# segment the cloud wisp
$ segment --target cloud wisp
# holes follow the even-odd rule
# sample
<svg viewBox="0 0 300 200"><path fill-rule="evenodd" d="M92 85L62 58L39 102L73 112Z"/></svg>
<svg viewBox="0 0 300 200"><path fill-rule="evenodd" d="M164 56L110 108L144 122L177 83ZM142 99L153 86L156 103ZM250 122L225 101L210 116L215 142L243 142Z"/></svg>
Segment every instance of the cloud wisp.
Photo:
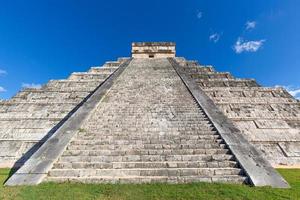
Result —
<svg viewBox="0 0 300 200"><path fill-rule="evenodd" d="M246 25L246 30L250 30L255 28L257 23L255 22L257 21L247 21L245 25Z"/></svg>
<svg viewBox="0 0 300 200"><path fill-rule="evenodd" d="M291 95L297 99L299 99L300 101L300 87L290 86L292 85L287 86L277 85L275 86L276 88L281 87L287 90Z"/></svg>
<svg viewBox="0 0 300 200"><path fill-rule="evenodd" d="M43 86L41 84L29 83L22 83L22 88L28 88L35 89L39 89Z"/></svg>
<svg viewBox="0 0 300 200"><path fill-rule="evenodd" d="M264 39L260 40L252 41L244 41L243 38L240 37L236 42L233 48L236 53L239 54L243 52L255 52L259 50L263 45L265 41Z"/></svg>
<svg viewBox="0 0 300 200"><path fill-rule="evenodd" d="M209 40L215 43L216 43L220 40L221 34L217 33L213 33L215 34L211 34L209 37Z"/></svg>
<svg viewBox="0 0 300 200"><path fill-rule="evenodd" d="M293 96L298 99L300 99L300 88L298 89L292 90L288 90L289 93Z"/></svg>
<svg viewBox="0 0 300 200"><path fill-rule="evenodd" d="M7 91L4 87L0 86L0 92L6 92Z"/></svg>
<svg viewBox="0 0 300 200"><path fill-rule="evenodd" d="M199 11L198 11L196 16L197 16L198 19L201 19L203 15L203 12Z"/></svg>
<svg viewBox="0 0 300 200"><path fill-rule="evenodd" d="M7 71L0 69L0 75L6 75L7 73Z"/></svg>

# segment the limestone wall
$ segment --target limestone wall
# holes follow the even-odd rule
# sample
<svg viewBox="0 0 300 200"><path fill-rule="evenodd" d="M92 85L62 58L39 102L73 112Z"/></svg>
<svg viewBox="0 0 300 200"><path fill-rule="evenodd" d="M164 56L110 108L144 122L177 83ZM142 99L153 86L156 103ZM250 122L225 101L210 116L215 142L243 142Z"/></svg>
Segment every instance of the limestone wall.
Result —
<svg viewBox="0 0 300 200"><path fill-rule="evenodd" d="M57 128L59 123L88 95L112 73L127 59L122 58L115 62L107 62L101 67L93 67L87 72L80 72L72 73L67 79L61 80L51 80L40 89L25 89L21 91L9 100L0 102L0 167L9 167L21 165L28 156L43 143L43 138L47 135L51 135Z"/></svg>
<svg viewBox="0 0 300 200"><path fill-rule="evenodd" d="M176 52L175 47L175 43L169 42L136 42L132 43L132 57L135 58L158 58L175 57Z"/></svg>
<svg viewBox="0 0 300 200"><path fill-rule="evenodd" d="M223 113L233 121L237 128L239 128L245 136L263 152L266 157L274 166L283 165L300 165L300 102L294 98L283 88L271 88L261 87L254 79L238 79L227 73L216 72L211 66L203 66L194 61L187 61L181 57L176 59L184 69L188 73L194 78L201 87L213 100Z"/></svg>

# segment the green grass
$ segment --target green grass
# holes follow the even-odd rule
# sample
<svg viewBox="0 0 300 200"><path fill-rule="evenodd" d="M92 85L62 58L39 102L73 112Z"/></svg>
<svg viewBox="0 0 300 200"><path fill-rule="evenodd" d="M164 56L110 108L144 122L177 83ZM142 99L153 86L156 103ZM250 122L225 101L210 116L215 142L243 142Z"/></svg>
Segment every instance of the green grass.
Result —
<svg viewBox="0 0 300 200"><path fill-rule="evenodd" d="M126 199L131 200L164 199L168 199L172 200L177 199L218 199L222 200L229 199L252 199L259 200L296 199L300 199L300 169L280 169L278 170L291 185L291 189L274 189L267 187L251 187L244 185L220 184L201 183L172 185L168 184L144 184L140 185L132 184L118 184L114 185L110 184L78 184L64 183L60 184L54 183L46 183L35 186L6 187L2 185L7 178L10 171L9 169L0 169L0 180L2 184L0 186L0 199L31 199L57 199L61 200L70 199L102 199L121 200Z"/></svg>

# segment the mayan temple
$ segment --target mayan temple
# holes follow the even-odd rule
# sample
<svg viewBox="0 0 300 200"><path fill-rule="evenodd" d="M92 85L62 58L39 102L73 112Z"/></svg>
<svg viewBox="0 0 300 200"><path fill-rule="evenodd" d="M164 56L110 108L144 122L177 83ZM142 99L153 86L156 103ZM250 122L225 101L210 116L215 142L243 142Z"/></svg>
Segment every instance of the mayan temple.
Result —
<svg viewBox="0 0 300 200"><path fill-rule="evenodd" d="M0 166L19 169L7 180L6 185L32 185L48 181L55 182L112 183L151 183L155 182L174 183L205 182L223 182L247 184L255 186L268 186L286 188L288 184L274 168L296 166L300 166L300 102L294 98L284 88L268 88L260 86L255 80L234 78L229 72L216 72L213 67L200 64L196 61L191 61L176 56L175 43L169 42L137 42L132 44L131 57L118 59L114 61L107 62L102 66L91 67L88 72L74 72L65 80L51 80L40 89L24 89L10 99L0 101Z"/></svg>

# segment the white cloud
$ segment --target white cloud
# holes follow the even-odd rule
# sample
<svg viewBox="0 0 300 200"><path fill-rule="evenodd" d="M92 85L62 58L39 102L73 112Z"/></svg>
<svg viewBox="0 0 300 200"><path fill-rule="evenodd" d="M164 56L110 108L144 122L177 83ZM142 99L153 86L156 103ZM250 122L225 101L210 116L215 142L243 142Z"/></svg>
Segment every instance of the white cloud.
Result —
<svg viewBox="0 0 300 200"><path fill-rule="evenodd" d="M0 92L5 92L8 91L4 88L0 86Z"/></svg>
<svg viewBox="0 0 300 200"><path fill-rule="evenodd" d="M300 87L290 86L285 86L277 85L274 87L281 87L287 90L291 95L300 100Z"/></svg>
<svg viewBox="0 0 300 200"><path fill-rule="evenodd" d="M213 43L217 43L219 40L221 36L221 35L217 33L213 33L215 34L211 34L209 37L209 40L215 42Z"/></svg>
<svg viewBox="0 0 300 200"><path fill-rule="evenodd" d="M8 73L4 70L0 69L0 75L6 75Z"/></svg>
<svg viewBox="0 0 300 200"><path fill-rule="evenodd" d="M256 26L256 22L254 21L247 21L246 24L246 30L250 30L255 28Z"/></svg>
<svg viewBox="0 0 300 200"><path fill-rule="evenodd" d="M42 85L41 84L29 83L22 83L22 88L27 88L38 89L42 87Z"/></svg>
<svg viewBox="0 0 300 200"><path fill-rule="evenodd" d="M197 18L200 19L202 18L203 14L201 11L198 11L197 14Z"/></svg>
<svg viewBox="0 0 300 200"><path fill-rule="evenodd" d="M240 53L245 52L243 51L248 52L255 52L260 49L265 41L266 40L249 41L244 41L240 36L236 42L233 48L235 52L239 54Z"/></svg>
<svg viewBox="0 0 300 200"><path fill-rule="evenodd" d="M298 99L300 99L300 87L299 89L293 90L288 90L289 93L293 96Z"/></svg>

